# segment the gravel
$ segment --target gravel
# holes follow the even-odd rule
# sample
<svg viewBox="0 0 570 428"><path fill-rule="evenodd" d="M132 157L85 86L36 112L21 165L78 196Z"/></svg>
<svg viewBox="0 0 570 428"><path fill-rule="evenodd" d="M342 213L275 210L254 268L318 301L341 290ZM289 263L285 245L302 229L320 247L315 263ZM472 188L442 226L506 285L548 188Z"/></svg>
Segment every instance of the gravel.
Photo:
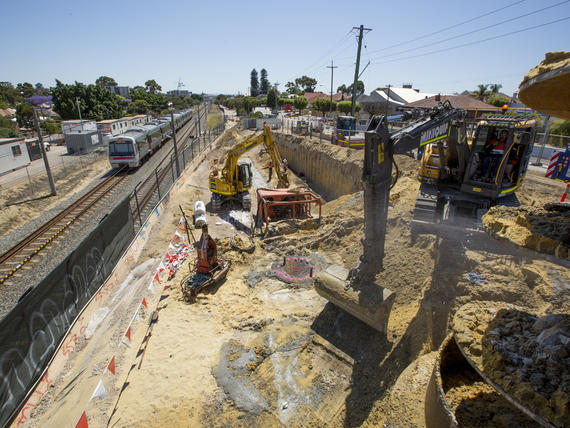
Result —
<svg viewBox="0 0 570 428"><path fill-rule="evenodd" d="M168 142L137 170L129 175L121 184L114 189L111 195L106 197L91 209L90 215L83 217L81 222L77 225L72 226L57 240L33 258L30 264L34 269L21 269L16 276L4 283L0 295L0 320L17 304L18 300L26 290L37 285L81 243L97 226L104 216L112 210L119 202L132 193L136 185L146 179L150 174L154 174L155 170L172 146L172 142ZM94 187L102 179L103 175L84 188L83 190L72 195L52 209L43 213L37 218L0 239L0 250L2 254L74 201L78 199ZM178 145L182 145L183 141L178 141Z"/></svg>

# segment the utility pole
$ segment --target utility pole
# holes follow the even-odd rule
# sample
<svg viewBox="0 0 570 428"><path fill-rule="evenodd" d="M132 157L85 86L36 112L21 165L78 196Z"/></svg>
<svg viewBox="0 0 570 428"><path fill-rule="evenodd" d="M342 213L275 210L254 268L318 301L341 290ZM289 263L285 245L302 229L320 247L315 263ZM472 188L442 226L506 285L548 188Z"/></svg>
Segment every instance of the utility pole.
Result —
<svg viewBox="0 0 570 428"><path fill-rule="evenodd" d="M330 100L330 111L332 114L333 98L333 78L334 68L338 68L338 66L334 66L333 64L333 60L331 60L331 66L326 66L326 67L331 69L331 81Z"/></svg>
<svg viewBox="0 0 570 428"><path fill-rule="evenodd" d="M180 175L180 171L178 155L177 146L176 133L174 121L173 111L173 107L171 105L170 109L171 121L171 125L173 140L173 144L175 160L176 172L178 178Z"/></svg>
<svg viewBox="0 0 570 428"><path fill-rule="evenodd" d="M275 110L278 111L278 106L279 94L278 87L280 83L279 82L275 82L274 85L276 92L275 106Z"/></svg>
<svg viewBox="0 0 570 428"><path fill-rule="evenodd" d="M83 132L83 125L81 113L80 106L80 98L78 97L76 97L76 101L77 107L79 114L81 129Z"/></svg>
<svg viewBox="0 0 570 428"><path fill-rule="evenodd" d="M385 113L386 117L388 116L389 104L390 93L390 89L392 85L388 84L387 87L388 89L387 94L386 109Z"/></svg>
<svg viewBox="0 0 570 428"><path fill-rule="evenodd" d="M52 197L57 195L54 181L51 172L47 156L44 145L41 130L36 110L34 106L33 108L35 125L37 130L40 149L44 163L49 183Z"/></svg>
<svg viewBox="0 0 570 428"><path fill-rule="evenodd" d="M353 30L359 30L358 43L357 56L356 60L355 75L353 85L352 97L351 112L351 116L355 115L356 94L357 80L358 82L359 73L360 59L362 43L363 35L363 31L372 31L372 29L364 28L362 24L358 27L353 27Z"/></svg>

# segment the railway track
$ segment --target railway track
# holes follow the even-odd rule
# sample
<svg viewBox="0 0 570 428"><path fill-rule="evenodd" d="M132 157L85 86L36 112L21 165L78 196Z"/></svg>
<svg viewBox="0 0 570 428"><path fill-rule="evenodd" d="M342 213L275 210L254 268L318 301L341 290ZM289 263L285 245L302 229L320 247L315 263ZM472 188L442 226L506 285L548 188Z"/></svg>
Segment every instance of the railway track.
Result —
<svg viewBox="0 0 570 428"><path fill-rule="evenodd" d="M0 256L0 284L3 284L12 277L46 247L54 241L71 226L103 198L107 195L123 181L127 177L126 168L122 168L115 171L87 193L52 218L26 237L13 247Z"/></svg>
<svg viewBox="0 0 570 428"><path fill-rule="evenodd" d="M0 286L12 278L38 254L53 242L88 211L122 182L128 176L126 172L127 168L123 167L115 171L87 193L49 220L10 249L0 256ZM181 143L182 148L186 145L187 139L196 126L192 121L177 133L177 138ZM172 146L163 159L166 159L174 151ZM169 171L164 167L159 180ZM147 205L150 201L145 198L142 205ZM150 190L149 200L155 189ZM149 181L152 174L145 181ZM148 183L152 186L156 185Z"/></svg>

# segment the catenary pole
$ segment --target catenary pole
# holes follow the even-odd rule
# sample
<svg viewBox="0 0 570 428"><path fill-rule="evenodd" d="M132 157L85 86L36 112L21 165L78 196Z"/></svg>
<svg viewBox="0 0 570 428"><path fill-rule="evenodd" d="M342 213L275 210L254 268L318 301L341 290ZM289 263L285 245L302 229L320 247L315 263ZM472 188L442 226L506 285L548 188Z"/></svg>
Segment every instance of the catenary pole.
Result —
<svg viewBox="0 0 570 428"><path fill-rule="evenodd" d="M174 121L173 110L171 107L170 111L171 119L171 125L173 141L173 145L175 160L176 172L178 178L180 175L180 171L178 155L177 144L176 135L176 131Z"/></svg>

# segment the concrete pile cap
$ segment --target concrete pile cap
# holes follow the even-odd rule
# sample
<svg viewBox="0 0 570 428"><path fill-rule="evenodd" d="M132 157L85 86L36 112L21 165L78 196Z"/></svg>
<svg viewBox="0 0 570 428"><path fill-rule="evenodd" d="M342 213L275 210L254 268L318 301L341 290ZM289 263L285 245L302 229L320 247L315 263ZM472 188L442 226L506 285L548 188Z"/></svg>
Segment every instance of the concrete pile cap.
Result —
<svg viewBox="0 0 570 428"><path fill-rule="evenodd" d="M519 86L519 99L528 106L542 113L548 114L559 118L570 119L570 104L567 103L570 98L570 52L550 52L545 54L545 59L539 64L527 73Z"/></svg>

